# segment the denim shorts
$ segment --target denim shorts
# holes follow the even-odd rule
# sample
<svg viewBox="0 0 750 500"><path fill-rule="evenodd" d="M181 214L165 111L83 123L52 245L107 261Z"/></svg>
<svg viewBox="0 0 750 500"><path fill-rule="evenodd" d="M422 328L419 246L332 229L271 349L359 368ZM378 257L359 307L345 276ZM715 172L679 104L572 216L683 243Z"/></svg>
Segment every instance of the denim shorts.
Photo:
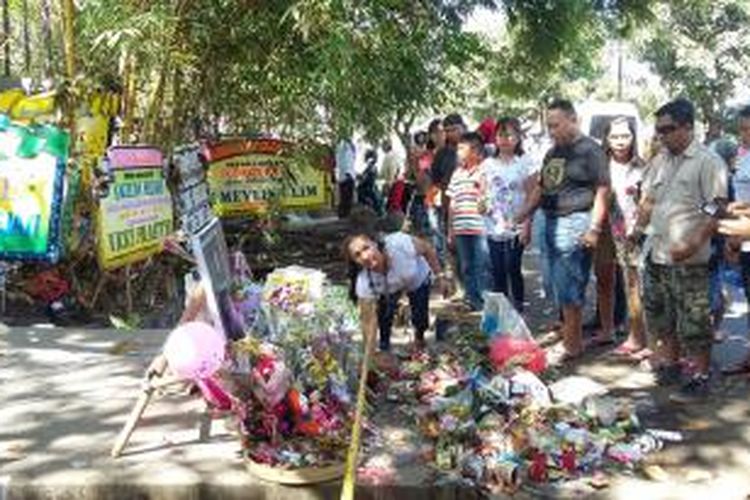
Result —
<svg viewBox="0 0 750 500"><path fill-rule="evenodd" d="M548 263L551 275L556 301L559 306L583 306L585 299L585 294L592 263L592 252L582 244L581 238L589 228L591 215L587 212L576 212L565 216L554 216L546 215L545 228L545 237L548 254Z"/></svg>

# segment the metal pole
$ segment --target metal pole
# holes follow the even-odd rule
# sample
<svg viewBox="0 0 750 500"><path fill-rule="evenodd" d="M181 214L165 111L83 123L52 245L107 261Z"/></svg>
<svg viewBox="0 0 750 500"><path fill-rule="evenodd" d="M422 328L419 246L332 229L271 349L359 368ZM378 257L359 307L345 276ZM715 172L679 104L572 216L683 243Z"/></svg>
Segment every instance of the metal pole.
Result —
<svg viewBox="0 0 750 500"><path fill-rule="evenodd" d="M618 39L617 46L617 96L618 100L622 101L623 89L623 62L622 45L622 41Z"/></svg>

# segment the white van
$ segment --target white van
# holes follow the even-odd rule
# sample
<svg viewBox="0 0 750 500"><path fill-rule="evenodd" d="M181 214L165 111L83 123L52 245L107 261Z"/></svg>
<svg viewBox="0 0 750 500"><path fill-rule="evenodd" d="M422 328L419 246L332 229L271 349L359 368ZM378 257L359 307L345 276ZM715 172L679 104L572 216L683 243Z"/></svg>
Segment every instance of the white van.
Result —
<svg viewBox="0 0 750 500"><path fill-rule="evenodd" d="M644 146L648 142L647 131L642 122L637 108L634 104L626 102L609 102L587 101L576 106L576 110L578 115L581 131L595 139L601 143L606 126L612 119L621 116L625 116L634 125L638 142L638 147L640 152L644 151Z"/></svg>

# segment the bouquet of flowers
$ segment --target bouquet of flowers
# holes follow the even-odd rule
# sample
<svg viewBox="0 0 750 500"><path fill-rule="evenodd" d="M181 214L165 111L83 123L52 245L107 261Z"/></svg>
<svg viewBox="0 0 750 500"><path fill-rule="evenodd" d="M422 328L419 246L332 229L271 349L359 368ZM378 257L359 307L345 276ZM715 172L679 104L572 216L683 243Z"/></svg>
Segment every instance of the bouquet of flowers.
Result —
<svg viewBox="0 0 750 500"><path fill-rule="evenodd" d="M254 462L281 468L319 467L343 461L351 426L359 349L352 347L352 335L358 328L357 312L347 298L346 290L326 284L323 275L318 271L297 267L281 269L269 276L264 287L260 309L265 321L257 321L247 337L232 344L233 376L236 397L239 401L235 413L239 419L243 445L249 458Z"/></svg>

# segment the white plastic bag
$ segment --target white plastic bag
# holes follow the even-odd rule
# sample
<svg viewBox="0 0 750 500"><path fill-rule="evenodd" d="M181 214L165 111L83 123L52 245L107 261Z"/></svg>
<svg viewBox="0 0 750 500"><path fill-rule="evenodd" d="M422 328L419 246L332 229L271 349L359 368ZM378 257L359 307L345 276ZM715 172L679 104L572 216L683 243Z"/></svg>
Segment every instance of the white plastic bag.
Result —
<svg viewBox="0 0 750 500"><path fill-rule="evenodd" d="M482 330L488 338L493 338L500 335L509 335L516 339L525 340L533 340L530 330L521 316L506 297L503 293L489 292L484 292L484 306L481 325Z"/></svg>

